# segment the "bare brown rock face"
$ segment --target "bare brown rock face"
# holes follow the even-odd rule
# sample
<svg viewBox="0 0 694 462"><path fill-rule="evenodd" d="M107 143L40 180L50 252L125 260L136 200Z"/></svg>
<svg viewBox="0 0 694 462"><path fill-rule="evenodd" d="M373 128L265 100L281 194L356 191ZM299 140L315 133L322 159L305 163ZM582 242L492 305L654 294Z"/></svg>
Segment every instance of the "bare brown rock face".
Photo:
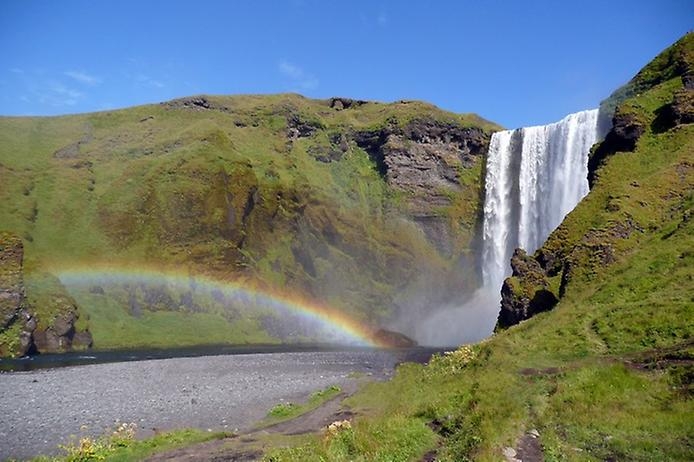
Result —
<svg viewBox="0 0 694 462"><path fill-rule="evenodd" d="M356 132L353 136L357 144L369 154L390 186L396 191L401 192L406 202L406 207L413 220L422 228L429 240L445 253L450 253L449 244L452 240L448 224L449 218L441 216L440 209L451 205L453 196L461 192L461 171L472 168L477 158L486 154L490 136L478 127L467 128L431 119L416 119L402 127L395 125L375 131Z"/></svg>

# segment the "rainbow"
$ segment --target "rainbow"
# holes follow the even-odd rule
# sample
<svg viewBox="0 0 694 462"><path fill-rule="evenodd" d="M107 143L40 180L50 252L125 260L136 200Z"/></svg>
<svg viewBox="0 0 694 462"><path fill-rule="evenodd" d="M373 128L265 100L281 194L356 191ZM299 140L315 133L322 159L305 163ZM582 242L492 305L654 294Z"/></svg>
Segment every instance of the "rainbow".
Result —
<svg viewBox="0 0 694 462"><path fill-rule="evenodd" d="M374 331L343 312L293 294L265 288L261 289L243 281L229 281L202 274L196 274L173 268L155 268L142 265L84 264L78 265L51 267L50 271L58 277L63 284L69 287L74 286L139 284L162 285L173 289L206 291L210 294L214 291L220 292L228 298L244 306L253 306L279 314L298 316L301 320L318 327L322 339L330 343L359 346L376 347L388 346L374 337Z"/></svg>

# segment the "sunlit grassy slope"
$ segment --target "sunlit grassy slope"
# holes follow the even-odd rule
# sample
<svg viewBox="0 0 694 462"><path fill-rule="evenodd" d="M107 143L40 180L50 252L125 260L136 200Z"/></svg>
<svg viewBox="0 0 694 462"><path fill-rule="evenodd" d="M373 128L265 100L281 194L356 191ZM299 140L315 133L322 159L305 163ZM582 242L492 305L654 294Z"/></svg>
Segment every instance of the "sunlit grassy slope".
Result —
<svg viewBox="0 0 694 462"><path fill-rule="evenodd" d="M18 234L25 244L25 277L31 289L27 296L46 301L35 307L40 323L50 322L55 279L48 273L78 266L96 271L112 265L143 266L197 274L297 293L346 311L364 323L377 325L392 314L395 304L424 289L434 293L474 286L473 239L479 216L483 154L457 167L458 184L449 195L448 205L432 205L431 213L446 225L451 252L443 252L424 234L409 212L408 205L414 198L391 186L376 162L355 140L355 133L376 135L406 127L413 122L456 127L480 127L487 137L496 126L476 116L452 114L420 102L376 103L341 101L335 104L287 94L265 96L199 97L102 113L42 118L0 117L0 229ZM190 313L190 307L162 306L140 318L132 317L126 299L84 291L71 292L81 311L80 323L92 330L96 347L187 344L201 342L264 342L274 340L253 320L231 321L214 313Z"/></svg>
<svg viewBox="0 0 694 462"><path fill-rule="evenodd" d="M678 73L649 80L651 85L638 85L639 92L621 103L621 109L635 111L646 128L633 152L617 152L606 161L590 194L580 203L548 241L543 250L571 259L571 273L558 306L479 344L433 360L428 366L404 365L391 382L372 384L348 403L365 416L357 420L350 431L290 449L276 450L266 460L402 461L406 460L483 461L504 460L503 451L514 447L522 460L571 461L687 461L694 457L694 409L692 381L694 374L694 228L691 217L694 203L694 124L682 124L663 131L656 119L675 94L685 92L681 76L693 69L694 39L691 33L664 54L685 57Z"/></svg>

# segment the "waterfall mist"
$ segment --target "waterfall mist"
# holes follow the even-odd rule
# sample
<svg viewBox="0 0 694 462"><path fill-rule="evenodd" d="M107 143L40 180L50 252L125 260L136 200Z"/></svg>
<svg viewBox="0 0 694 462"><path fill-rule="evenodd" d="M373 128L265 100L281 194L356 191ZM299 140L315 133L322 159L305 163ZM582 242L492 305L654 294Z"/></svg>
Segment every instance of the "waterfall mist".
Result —
<svg viewBox="0 0 694 462"><path fill-rule="evenodd" d="M432 313L417 326L415 337L420 343L428 345L449 346L483 339L493 331L500 308L500 292L504 279L511 274L510 259L514 250L519 247L530 253L535 252L563 219L589 191L587 166L589 151L600 135L598 109L573 113L553 124L497 132L492 135L486 163L485 195L481 261L482 287L458 305L442 307Z"/></svg>

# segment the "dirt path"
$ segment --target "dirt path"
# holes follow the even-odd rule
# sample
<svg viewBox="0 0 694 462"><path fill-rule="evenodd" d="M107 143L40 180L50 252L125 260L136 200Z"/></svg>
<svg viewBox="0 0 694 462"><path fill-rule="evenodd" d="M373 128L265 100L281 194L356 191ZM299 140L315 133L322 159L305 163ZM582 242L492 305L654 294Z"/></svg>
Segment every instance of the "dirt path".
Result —
<svg viewBox="0 0 694 462"><path fill-rule="evenodd" d="M262 441L269 435L280 435L289 436L320 432L331 423L337 420L351 419L355 414L343 406L343 400L354 393L371 378L367 379L354 380L345 384L341 393L314 410L290 420L259 429L250 431L224 439L207 442L158 454L148 458L146 462L186 462L231 461L246 462L262 460L265 448Z"/></svg>

